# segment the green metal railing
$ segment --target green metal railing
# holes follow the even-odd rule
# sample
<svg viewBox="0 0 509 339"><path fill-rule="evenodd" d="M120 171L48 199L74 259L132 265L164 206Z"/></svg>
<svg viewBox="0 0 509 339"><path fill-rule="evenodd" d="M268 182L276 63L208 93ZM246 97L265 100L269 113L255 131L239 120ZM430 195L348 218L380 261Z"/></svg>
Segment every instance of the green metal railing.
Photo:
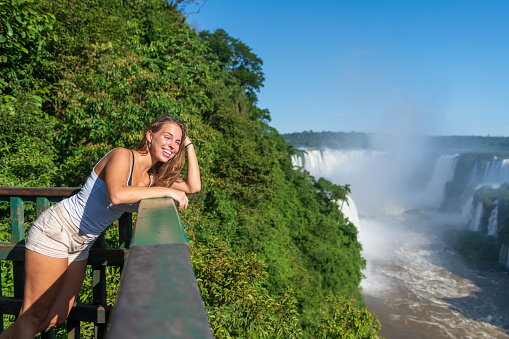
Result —
<svg viewBox="0 0 509 339"><path fill-rule="evenodd" d="M133 231L131 213L125 213L119 220L119 243L116 249L104 249L104 232L95 242L90 252L88 263L92 268L93 290L93 304L78 303L72 309L66 322L68 338L80 338L80 321L94 322L94 338L212 338L200 294L189 259L189 244L172 199L148 199L141 202L133 240L131 245ZM37 216L54 203L74 194L80 189L74 188L30 188L0 187L0 202L9 202L11 217L11 243L0 243L0 260L9 260L13 262L14 297L3 297L0 290L0 315L8 314L17 315L21 308L24 285L24 243L25 203L35 203ZM122 277L115 309L109 322L111 307L106 304L106 266L116 266L123 267ZM42 334L42 338L53 338L52 329ZM106 333L110 322L110 334ZM124 266L125 257L129 258ZM3 320L0 325L3 331Z"/></svg>
<svg viewBox="0 0 509 339"><path fill-rule="evenodd" d="M117 302L110 321L110 326L109 339L123 339L194 338L212 338L208 321L189 257L189 243L179 218L173 199L167 198L141 200L133 239L122 275Z"/></svg>

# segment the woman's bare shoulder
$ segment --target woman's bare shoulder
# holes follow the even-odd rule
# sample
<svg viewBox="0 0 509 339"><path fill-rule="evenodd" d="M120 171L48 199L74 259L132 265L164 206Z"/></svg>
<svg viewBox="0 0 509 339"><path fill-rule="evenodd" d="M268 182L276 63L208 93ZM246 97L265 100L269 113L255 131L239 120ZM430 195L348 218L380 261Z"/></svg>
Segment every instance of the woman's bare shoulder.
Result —
<svg viewBox="0 0 509 339"><path fill-rule="evenodd" d="M95 168L96 174L104 181L104 170L107 166L109 168L111 167L115 167L117 163L122 165L123 163L130 164L129 160L131 156L130 150L122 147L119 147L112 150L105 155L97 164Z"/></svg>
<svg viewBox="0 0 509 339"><path fill-rule="evenodd" d="M115 155L131 155L131 151L129 149L122 147L117 147L109 152L108 154Z"/></svg>

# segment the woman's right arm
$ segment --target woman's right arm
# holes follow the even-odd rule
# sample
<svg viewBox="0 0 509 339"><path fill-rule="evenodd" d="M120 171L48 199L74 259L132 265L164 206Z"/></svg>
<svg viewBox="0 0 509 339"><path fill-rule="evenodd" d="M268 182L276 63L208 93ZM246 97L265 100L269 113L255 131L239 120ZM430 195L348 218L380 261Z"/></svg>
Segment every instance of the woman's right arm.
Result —
<svg viewBox="0 0 509 339"><path fill-rule="evenodd" d="M113 204L126 204L135 203L143 199L166 197L170 197L178 202L178 209L187 208L188 202L187 195L183 192L175 189L162 187L128 186L127 181L130 174L131 154L129 150L121 148L117 148L110 153L107 158L102 160L106 162L103 167L105 181L109 200Z"/></svg>

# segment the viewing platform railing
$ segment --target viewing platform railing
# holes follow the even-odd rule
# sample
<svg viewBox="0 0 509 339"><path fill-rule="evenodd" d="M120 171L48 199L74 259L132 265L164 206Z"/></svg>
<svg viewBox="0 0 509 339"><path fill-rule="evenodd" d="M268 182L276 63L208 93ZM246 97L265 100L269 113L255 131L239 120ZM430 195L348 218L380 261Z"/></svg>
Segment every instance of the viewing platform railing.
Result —
<svg viewBox="0 0 509 339"><path fill-rule="evenodd" d="M189 258L189 244L172 198L166 199L149 199L141 201L133 238L132 215L125 212L119 220L119 239L118 248L113 249L105 248L104 232L95 242L90 252L88 263L92 269L92 304L77 303L72 309L67 320L67 338L80 338L80 322L94 322L94 338L109 338L113 339L136 338L150 339L163 338L213 338ZM25 203L35 203L37 216L51 205L78 192L78 188L34 188L0 187L0 202L9 202L11 218L11 243L0 243L0 260L12 261L13 296L4 296L0 292L0 315L8 314L16 316L21 308L24 283ZM117 266L123 268L116 304L113 311L107 304L106 281L106 266ZM53 330L42 333L42 338L54 338ZM4 329L2 320L0 330Z"/></svg>

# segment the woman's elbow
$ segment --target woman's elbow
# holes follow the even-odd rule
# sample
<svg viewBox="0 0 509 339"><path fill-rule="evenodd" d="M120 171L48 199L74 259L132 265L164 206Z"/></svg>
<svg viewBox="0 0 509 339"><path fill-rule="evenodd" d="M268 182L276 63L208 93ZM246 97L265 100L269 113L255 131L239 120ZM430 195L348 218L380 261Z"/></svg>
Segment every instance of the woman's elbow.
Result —
<svg viewBox="0 0 509 339"><path fill-rule="evenodd" d="M111 203L111 204L116 205L122 204L123 202L123 200L120 194L114 193L112 192L108 194L108 198Z"/></svg>
<svg viewBox="0 0 509 339"><path fill-rule="evenodd" d="M201 191L201 184L199 185L195 185L197 186L190 187L190 192L188 192L192 194L197 193Z"/></svg>

